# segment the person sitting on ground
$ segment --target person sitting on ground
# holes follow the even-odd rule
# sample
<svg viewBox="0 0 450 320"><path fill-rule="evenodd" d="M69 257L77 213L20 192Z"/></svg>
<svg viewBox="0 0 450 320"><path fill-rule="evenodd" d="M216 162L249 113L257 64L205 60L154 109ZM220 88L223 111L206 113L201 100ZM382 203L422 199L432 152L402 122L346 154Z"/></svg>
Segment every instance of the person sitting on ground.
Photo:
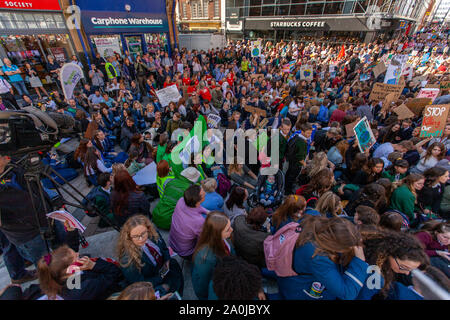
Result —
<svg viewBox="0 0 450 320"><path fill-rule="evenodd" d="M154 288L151 282L141 281L143 282L136 282L132 284L125 288L115 300L130 300L134 301L139 300L166 300L172 296L172 292L167 294L158 299L155 292Z"/></svg>
<svg viewBox="0 0 450 320"><path fill-rule="evenodd" d="M124 164L127 169L128 173L132 176L134 176L138 171L142 169L146 166L145 163L139 163L138 161L139 155L137 150L131 150L131 147L129 153L129 157L125 162L125 164Z"/></svg>
<svg viewBox="0 0 450 320"><path fill-rule="evenodd" d="M202 188L204 189L205 193L206 193L204 202L200 205L208 210L213 211L223 211L224 200L222 196L216 192L217 186L217 181L213 178L208 178L206 179L201 181Z"/></svg>
<svg viewBox="0 0 450 320"><path fill-rule="evenodd" d="M364 226L372 226L376 227L379 223L380 219L380 217L376 210L370 207L362 205L358 205L360 206L356 207L356 211L354 217L354 223L359 226L363 225Z"/></svg>
<svg viewBox="0 0 450 320"><path fill-rule="evenodd" d="M136 215L129 218L122 227L117 245L117 250L121 268L125 278L128 284L143 281L152 283L153 287L163 295L168 293L177 291L183 293L184 282L181 268L176 260L170 257L169 251L163 238L152 222L145 215Z"/></svg>

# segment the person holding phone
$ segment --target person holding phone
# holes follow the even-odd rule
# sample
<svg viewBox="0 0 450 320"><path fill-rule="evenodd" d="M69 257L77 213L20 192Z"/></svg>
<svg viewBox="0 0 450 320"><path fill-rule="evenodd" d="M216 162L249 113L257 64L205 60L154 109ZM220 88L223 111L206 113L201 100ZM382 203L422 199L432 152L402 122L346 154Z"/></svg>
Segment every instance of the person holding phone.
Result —
<svg viewBox="0 0 450 320"><path fill-rule="evenodd" d="M154 225L146 216L140 215L134 215L127 220L121 230L117 247L120 264L123 273L128 284L142 281L151 282L156 291L162 296L168 293L177 291L182 295L184 282L181 268L176 260L170 257L168 248L160 233L159 233Z"/></svg>

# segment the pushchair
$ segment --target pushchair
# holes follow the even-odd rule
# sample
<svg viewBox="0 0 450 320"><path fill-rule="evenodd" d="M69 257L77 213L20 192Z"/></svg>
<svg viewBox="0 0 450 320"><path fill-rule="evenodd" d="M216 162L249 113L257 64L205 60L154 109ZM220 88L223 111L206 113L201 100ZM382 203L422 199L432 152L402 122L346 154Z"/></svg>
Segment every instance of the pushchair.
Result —
<svg viewBox="0 0 450 320"><path fill-rule="evenodd" d="M275 176L275 184L274 188L278 191L273 202L269 205L265 205L260 202L260 197L262 192L260 188L264 187L268 176L259 174L257 185L255 192L250 195L248 203L249 203L250 207L262 206L267 209L274 209L282 203L284 195L285 189L285 178L283 172L279 169Z"/></svg>

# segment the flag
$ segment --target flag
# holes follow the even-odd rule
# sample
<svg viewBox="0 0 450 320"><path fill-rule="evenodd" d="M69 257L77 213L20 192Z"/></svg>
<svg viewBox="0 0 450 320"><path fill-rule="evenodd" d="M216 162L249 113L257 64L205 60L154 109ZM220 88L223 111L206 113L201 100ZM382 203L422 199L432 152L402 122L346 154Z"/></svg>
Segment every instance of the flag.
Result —
<svg viewBox="0 0 450 320"><path fill-rule="evenodd" d="M81 78L84 78L83 71L77 64L73 63L67 63L63 65L60 71L60 79L64 95L67 100L71 99L73 96L74 89Z"/></svg>
<svg viewBox="0 0 450 320"><path fill-rule="evenodd" d="M345 47L343 44L342 47L338 55L337 60L339 60L343 58L344 58L345 54Z"/></svg>
<svg viewBox="0 0 450 320"><path fill-rule="evenodd" d="M208 140L204 140L206 131L207 131L207 126L205 118L201 114L194 124L193 128L188 135L184 138L182 142L177 145L172 151L170 161L173 173L178 177L184 169L183 164L188 165L190 162L192 154L201 153L203 152L203 148L208 144Z"/></svg>
<svg viewBox="0 0 450 320"><path fill-rule="evenodd" d="M295 69L296 60L293 60L289 62L290 73L291 71L292 73Z"/></svg>
<svg viewBox="0 0 450 320"><path fill-rule="evenodd" d="M290 64L285 64L282 69L283 73L290 73Z"/></svg>

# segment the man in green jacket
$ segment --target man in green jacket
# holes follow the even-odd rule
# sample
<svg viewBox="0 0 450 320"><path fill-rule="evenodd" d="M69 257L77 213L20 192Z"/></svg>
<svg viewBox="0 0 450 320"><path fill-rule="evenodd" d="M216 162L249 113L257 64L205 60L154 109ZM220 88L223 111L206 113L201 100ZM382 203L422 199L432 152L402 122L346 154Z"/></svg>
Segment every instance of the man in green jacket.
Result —
<svg viewBox="0 0 450 320"><path fill-rule="evenodd" d="M168 183L164 191L164 196L160 200L155 208L152 213L153 221L157 227L163 229L168 230L170 229L172 216L177 203L180 198L183 197L184 191L188 189L190 185L197 183L200 178L200 173L197 169L192 167L188 167L182 171L180 175Z"/></svg>

